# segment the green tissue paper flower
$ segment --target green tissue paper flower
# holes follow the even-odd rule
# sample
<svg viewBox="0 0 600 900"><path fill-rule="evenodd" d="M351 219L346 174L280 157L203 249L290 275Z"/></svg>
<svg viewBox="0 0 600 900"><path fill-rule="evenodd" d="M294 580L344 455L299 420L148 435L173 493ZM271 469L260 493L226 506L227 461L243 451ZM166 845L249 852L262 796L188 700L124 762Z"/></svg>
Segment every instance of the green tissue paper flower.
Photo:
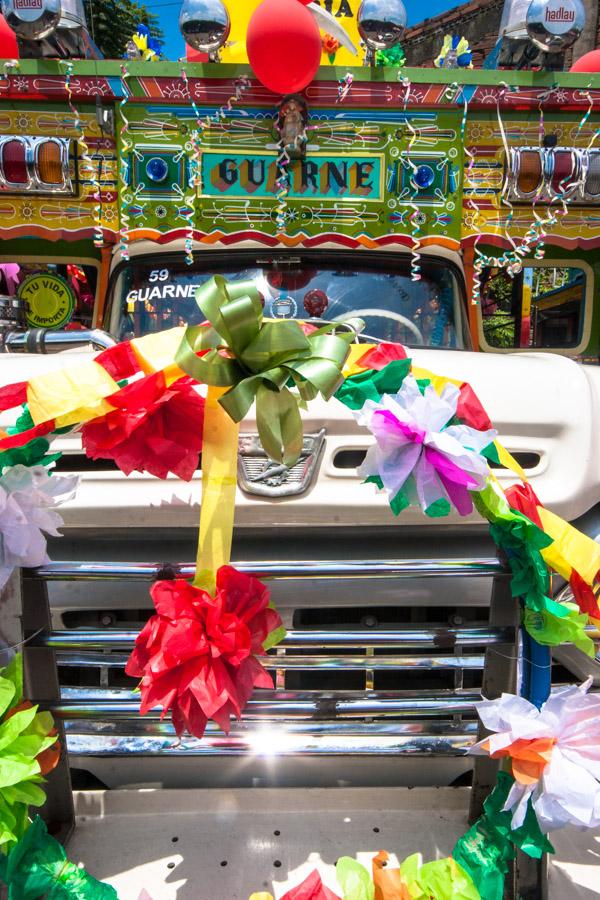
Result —
<svg viewBox="0 0 600 900"><path fill-rule="evenodd" d="M52 837L47 833L46 826L41 818L37 816L21 840L12 849L6 857L0 857L0 877L8 887L8 900L38 900L43 897L47 900L119 900L115 889L98 881L88 874L85 869L68 860L64 848Z"/></svg>
<svg viewBox="0 0 600 900"><path fill-rule="evenodd" d="M0 851L5 850L23 836L28 824L28 806L42 806L45 801L45 791L39 786L44 780L43 775L57 763L59 752L52 716L23 700L22 658L17 655L8 667L0 673Z"/></svg>

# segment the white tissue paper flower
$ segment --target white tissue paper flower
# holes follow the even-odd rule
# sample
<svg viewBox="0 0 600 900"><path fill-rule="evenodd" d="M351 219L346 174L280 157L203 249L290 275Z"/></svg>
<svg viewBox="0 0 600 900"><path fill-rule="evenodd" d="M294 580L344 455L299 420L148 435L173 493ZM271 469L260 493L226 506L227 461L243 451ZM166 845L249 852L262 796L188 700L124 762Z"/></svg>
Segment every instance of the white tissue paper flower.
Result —
<svg viewBox="0 0 600 900"><path fill-rule="evenodd" d="M58 529L64 522L54 508L74 497L79 480L79 475L62 476L51 475L45 466L27 467L23 465L17 465L8 469L0 479L0 589L4 587L15 567L36 567L48 561L45 534L60 536Z"/></svg>
<svg viewBox="0 0 600 900"><path fill-rule="evenodd" d="M450 502L461 515L468 515L473 508L470 492L484 487L489 476L489 465L480 452L497 438L496 430L481 431L465 425L447 425L456 414L460 391L452 383L445 386L440 397L430 384L422 393L413 376L408 375L396 395L383 395L380 402L367 400L361 410L353 412L357 422L374 433L377 442L369 450L357 473L362 477L379 476L392 502L402 489L412 504L414 495L425 513L441 500Z"/></svg>
<svg viewBox="0 0 600 900"><path fill-rule="evenodd" d="M526 699L506 694L498 699L477 704L478 713L485 728L495 733L474 746L470 752L490 755L494 758L510 757L515 782L508 796L504 809L513 812L512 825L514 830L523 824L530 797L542 831L549 832L570 824L580 828L592 828L600 825L600 695L587 693L592 683L591 678L580 687L571 686L555 691L539 710Z"/></svg>

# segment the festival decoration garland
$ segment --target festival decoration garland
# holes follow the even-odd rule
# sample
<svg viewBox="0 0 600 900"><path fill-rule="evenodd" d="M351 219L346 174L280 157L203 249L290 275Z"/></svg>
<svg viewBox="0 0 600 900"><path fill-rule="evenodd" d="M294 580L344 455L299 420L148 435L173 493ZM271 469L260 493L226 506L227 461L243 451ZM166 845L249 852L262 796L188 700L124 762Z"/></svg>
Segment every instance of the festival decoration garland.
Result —
<svg viewBox="0 0 600 900"><path fill-rule="evenodd" d="M190 481L198 466L198 460L202 445L202 427L205 401L198 393L196 384L192 379L183 377L167 386L164 373L159 371L125 386L110 399L114 410L82 426L82 447L90 459L112 459L123 473L128 475L133 471L146 472L164 480L169 472L186 481Z"/></svg>
<svg viewBox="0 0 600 900"><path fill-rule="evenodd" d="M297 321L264 320L259 294L251 283L228 284L217 276L197 291L197 301L208 325L168 330L109 348L94 359L0 389L0 410L26 406L13 430L0 437L0 461L9 466L0 479L37 522L75 485L48 473L48 436L81 427L86 453L111 455L122 468L188 475L202 446L202 499L196 575L192 586L180 580L157 582L152 591L156 612L139 636L126 671L141 680L142 712L159 704L172 713L176 732L201 735L211 717L226 731L233 716L239 717L254 687L271 685L259 658L283 636L280 618L270 605L265 585L229 566L233 525L239 423L256 400L259 437L269 457L290 464L298 457L303 438L299 407L319 395L343 402L376 437L362 469L368 480L387 490L393 512L418 504L430 515L469 514L473 505L488 520L492 537L509 561L513 594L524 606L523 624L537 642L555 645L569 640L590 654L594 648L584 629L589 619L600 620L594 586L600 567L600 547L542 506L516 462L497 440L491 422L471 387L415 366L401 345L353 345L362 323L329 325L306 334ZM599 753L591 741L600 735L600 704L584 687L553 696L539 713L526 701L510 696L481 705L482 719L497 733L473 749L510 759L511 772L502 772L480 819L458 842L451 857L424 865L418 855L405 860L395 877L383 853L376 857L371 875L351 859L340 860L337 874L345 900L373 900L395 882L396 897L501 900L505 871L517 848L536 858L553 849L541 832L576 820L580 825L597 825ZM57 897L114 897L70 864L36 822L29 829L25 803L39 802L30 787L13 794L6 843L19 841L0 862L0 872L16 898L36 889ZM35 757L49 748L51 723L27 707L0 724L0 754L3 734L17 734L38 720ZM558 603L549 596L549 566L571 583L576 603ZM315 873L287 898L336 898ZM510 469L521 482L504 492L489 467L490 461ZM587 805L576 810L567 786L576 776L587 795ZM30 760L26 784L42 775L41 763ZM8 684L9 704L21 692ZM198 395L198 383L208 386L205 400ZM24 858L36 869L29 874Z"/></svg>
<svg viewBox="0 0 600 900"><path fill-rule="evenodd" d="M8 900L37 900L41 897L51 900L119 900L115 889L98 881L88 874L84 868L68 860L64 847L48 833L42 818L36 817L21 839L4 858L0 853L0 879L8 886Z"/></svg>
<svg viewBox="0 0 600 900"><path fill-rule="evenodd" d="M45 794L41 786L45 777L57 764L60 751L52 717L49 712L39 712L38 708L23 700L23 682L22 659L18 654L7 667L0 672L0 851L5 852L19 841L27 831L29 806L41 807L45 801Z"/></svg>

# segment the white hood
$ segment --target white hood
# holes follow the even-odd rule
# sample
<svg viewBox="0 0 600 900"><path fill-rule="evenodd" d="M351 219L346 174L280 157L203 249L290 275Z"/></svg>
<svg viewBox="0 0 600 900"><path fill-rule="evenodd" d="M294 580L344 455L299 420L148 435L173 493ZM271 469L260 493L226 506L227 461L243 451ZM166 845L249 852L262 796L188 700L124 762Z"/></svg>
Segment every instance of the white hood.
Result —
<svg viewBox="0 0 600 900"><path fill-rule="evenodd" d="M508 451L538 455L539 461L527 473L535 492L546 506L571 521L594 506L600 497L598 414L600 410L600 371L552 354L495 355L460 351L414 350L415 363L438 374L469 382L479 397ZM307 493L286 499L269 499L246 495L238 490L236 523L239 527L389 525L398 523L389 510L386 499L370 485L361 485L353 470L337 468L335 458L341 449L366 449L372 438L358 427L349 411L336 401L315 401L303 416L306 434L326 430L326 446L316 475ZM67 527L102 529L129 527L143 528L196 527L201 489L199 474L189 485L171 477L166 483L145 475L123 476L120 472L92 471L82 473L82 484L76 498L61 510ZM18 381L82 358L89 358L89 354L71 353L42 356L0 355L0 385ZM81 445L77 434L55 440L54 447L80 455ZM433 524L418 510L407 510L400 516L403 525ZM242 424L242 432L256 432L253 411ZM432 522L442 525L466 520L452 517ZM505 485L514 480L509 473L498 473ZM73 456L73 470L77 471L81 456ZM0 418L0 425L10 424L6 414Z"/></svg>

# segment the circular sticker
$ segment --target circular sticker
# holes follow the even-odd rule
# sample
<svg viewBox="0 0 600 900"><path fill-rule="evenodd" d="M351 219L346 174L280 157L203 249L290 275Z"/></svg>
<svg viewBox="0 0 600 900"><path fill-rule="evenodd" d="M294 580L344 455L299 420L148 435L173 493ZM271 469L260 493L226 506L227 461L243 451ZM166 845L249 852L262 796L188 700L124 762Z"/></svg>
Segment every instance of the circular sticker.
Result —
<svg viewBox="0 0 600 900"><path fill-rule="evenodd" d="M75 308L75 294L65 279L58 275L50 273L36 273L27 277L19 287L17 296L27 304L27 322L29 326L43 328L58 329L70 320Z"/></svg>

